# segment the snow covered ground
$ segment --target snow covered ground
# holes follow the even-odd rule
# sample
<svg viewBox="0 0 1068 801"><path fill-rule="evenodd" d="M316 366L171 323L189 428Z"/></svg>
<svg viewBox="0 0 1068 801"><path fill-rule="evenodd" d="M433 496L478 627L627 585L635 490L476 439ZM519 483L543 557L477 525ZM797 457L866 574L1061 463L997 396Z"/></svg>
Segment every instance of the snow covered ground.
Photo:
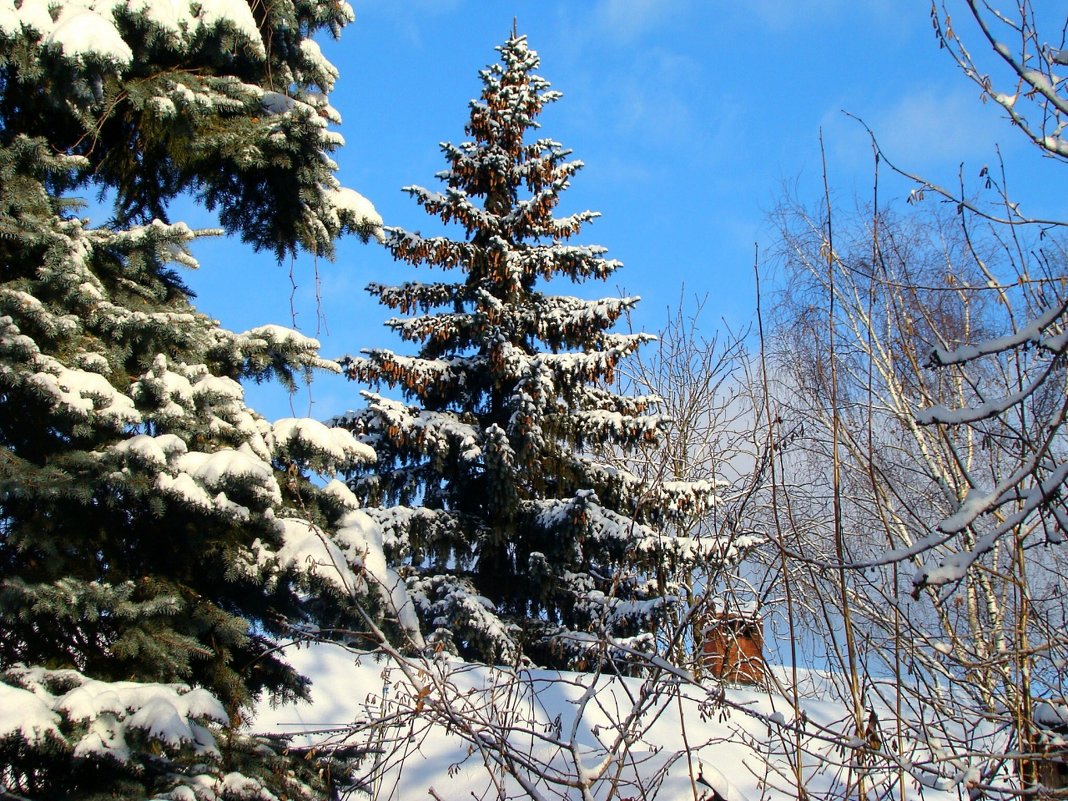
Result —
<svg viewBox="0 0 1068 801"><path fill-rule="evenodd" d="M699 685L667 671L654 680L473 666L449 660L399 662L386 657L356 654L337 646L317 645L290 653L294 666L314 680L311 703L259 709L252 728L259 732L299 734L293 744L348 747L357 744L373 749L360 765L359 776L376 798L393 800L530 798L541 799L699 799L731 801L799 798L797 775L809 797L856 797L858 777L867 769L866 785L879 796L898 798L902 779L908 799L957 798L966 776L943 776L938 788L920 787L908 770L920 776L928 754L919 749L902 760L905 770L885 769L886 749L864 751L851 715L834 698L833 677L805 671L799 713L783 693L761 689ZM772 672L783 683L789 673L780 669Z"/></svg>

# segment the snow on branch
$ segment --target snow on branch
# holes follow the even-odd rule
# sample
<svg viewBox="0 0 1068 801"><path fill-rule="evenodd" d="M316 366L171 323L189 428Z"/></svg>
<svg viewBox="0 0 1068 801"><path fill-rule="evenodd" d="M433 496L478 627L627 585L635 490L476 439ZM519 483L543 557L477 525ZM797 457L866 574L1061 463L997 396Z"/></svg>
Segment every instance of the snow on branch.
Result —
<svg viewBox="0 0 1068 801"><path fill-rule="evenodd" d="M274 423L268 438L268 444L276 458L290 459L301 463L310 462L322 473L335 473L355 465L369 463L375 461L375 454L372 448L357 441L350 432L342 428L330 427L310 418L285 418Z"/></svg>
<svg viewBox="0 0 1068 801"><path fill-rule="evenodd" d="M951 349L937 348L933 350L929 362L930 367L939 367L964 364L983 357L1000 353L1030 344L1034 344L1054 355L1065 352L1065 345L1063 324L1059 332L1047 333L1047 330L1068 313L1068 298L1011 334L990 339L974 345L968 345Z"/></svg>
<svg viewBox="0 0 1068 801"><path fill-rule="evenodd" d="M164 684L127 681L106 682L89 678L74 670L51 670L40 667L15 667L0 675L0 740L14 734L33 747L41 747L50 742L77 757L96 756L126 763L133 755L127 742L137 734L174 748L191 747L195 752L207 756L218 756L220 752L213 736L204 724L228 722L229 717L219 701L204 689L194 689L182 684Z"/></svg>

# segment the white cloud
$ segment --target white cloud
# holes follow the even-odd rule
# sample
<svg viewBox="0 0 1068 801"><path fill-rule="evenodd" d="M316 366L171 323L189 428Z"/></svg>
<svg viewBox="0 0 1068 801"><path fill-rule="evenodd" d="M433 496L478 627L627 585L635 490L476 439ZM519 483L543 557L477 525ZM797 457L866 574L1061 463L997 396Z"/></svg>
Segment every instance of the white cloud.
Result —
<svg viewBox="0 0 1068 801"><path fill-rule="evenodd" d="M700 65L687 57L661 50L654 50L644 54L639 65L613 86L605 97L615 106L613 122L619 131L670 140L690 138L694 132L692 101L692 90L701 72Z"/></svg>
<svg viewBox="0 0 1068 801"><path fill-rule="evenodd" d="M744 3L728 3L727 7L738 13L758 19L762 25L775 31L779 31L822 24L832 16L837 17L860 6L868 13L874 13L889 20L902 17L900 0L748 0ZM894 12L893 18L890 12Z"/></svg>
<svg viewBox="0 0 1068 801"><path fill-rule="evenodd" d="M984 107L971 87L948 92L926 89L905 96L889 109L876 117L881 132L877 130L885 152L895 158L913 161L935 161L958 160L990 156L994 142L1006 139L1006 128L993 108Z"/></svg>
<svg viewBox="0 0 1068 801"><path fill-rule="evenodd" d="M888 105L866 110L846 105L845 109L861 117L872 130L884 155L898 167L912 172L974 160L985 161L993 157L997 142L1012 148L1016 144L1013 133L994 108L982 104L974 91L967 87L944 88L925 86L902 95ZM846 165L871 164L871 146L867 134L859 123L835 109L824 114L822 125L829 150Z"/></svg>
<svg viewBox="0 0 1068 801"><path fill-rule="evenodd" d="M632 42L659 26L663 20L682 13L688 0L600 0L595 9L594 16L595 23L590 32L599 35L606 35L622 43Z"/></svg>
<svg viewBox="0 0 1068 801"><path fill-rule="evenodd" d="M409 45L420 49L438 43L433 33L433 20L453 15L463 7L465 0L408 0L404 3L399 3L394 0L357 0L353 3L358 26L362 26L374 19L374 24L389 23L400 32ZM501 38L506 34L502 29Z"/></svg>

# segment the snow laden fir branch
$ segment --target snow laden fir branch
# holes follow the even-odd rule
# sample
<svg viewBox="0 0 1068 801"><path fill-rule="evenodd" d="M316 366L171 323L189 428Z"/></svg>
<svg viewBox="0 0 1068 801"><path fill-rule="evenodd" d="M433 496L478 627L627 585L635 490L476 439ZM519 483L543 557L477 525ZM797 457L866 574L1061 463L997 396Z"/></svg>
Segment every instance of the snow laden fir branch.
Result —
<svg viewBox="0 0 1068 801"><path fill-rule="evenodd" d="M329 256L334 240L345 231L381 237L381 218L366 198L339 183L331 153L344 144L343 136L333 129L342 119L327 97L339 75L309 33L327 27L335 36L354 16L345 2L320 3L302 0L282 11L239 0L163 3L146 0L78 0L60 5L38 0L0 6L0 37L14 71L4 90L10 103L21 110L27 124L10 130L50 139L58 151L87 158L80 169L92 170L93 180L104 185L121 185L119 211L136 219L166 218L165 204L181 191L193 191L210 210L218 210L224 226L259 248L268 248L281 256L300 248ZM147 169L119 131L135 128L148 159L158 159L159 170ZM158 68L156 61L191 56L199 68ZM36 77L62 71L66 81L37 83ZM218 180L227 174L241 174L242 181Z"/></svg>

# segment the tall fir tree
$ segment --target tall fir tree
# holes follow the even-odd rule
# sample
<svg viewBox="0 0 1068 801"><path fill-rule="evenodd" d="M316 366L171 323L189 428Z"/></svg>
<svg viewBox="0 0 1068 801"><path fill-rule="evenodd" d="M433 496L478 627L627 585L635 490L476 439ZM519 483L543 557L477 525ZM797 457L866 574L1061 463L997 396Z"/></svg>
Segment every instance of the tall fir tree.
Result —
<svg viewBox="0 0 1068 801"><path fill-rule="evenodd" d="M380 534L339 481L319 489L305 474L330 474L373 459L373 452L347 434L306 419L269 423L245 404L240 382L340 367L318 356L318 342L275 324L236 334L197 312L176 270L196 266L189 245L202 233L165 219L169 201L188 192L219 212L227 231L280 255L304 250L328 255L334 238L348 229L370 234L377 223L372 206L337 181L329 154L341 141L328 125L338 117L325 98L337 75L310 37L324 27L336 31L352 17L348 5L332 0L277 3L90 0L61 3L25 0L0 12L0 796L39 798L199 798L326 797L328 773L232 731L257 695L300 696L307 682L287 665L277 645L311 627L365 631L370 615L403 616L388 588L396 579L382 567ZM77 216L68 195L82 187L114 193L115 221L97 228Z"/></svg>
<svg viewBox="0 0 1068 801"><path fill-rule="evenodd" d="M379 453L378 465L355 470L349 485L385 530L387 554L405 578L431 643L473 660L584 668L620 666L655 647L655 632L674 591L655 580L657 564L678 552L661 527L713 501L710 482L647 484L596 457L607 448L628 449L657 440L663 424L652 397L630 397L611 391L619 363L651 337L611 331L637 298L590 300L546 294L537 285L553 279L604 280L621 266L602 247L569 242L596 212L553 217L562 192L582 165L553 139L528 139L544 106L560 97L536 71L540 61L523 36L514 35L499 49L501 61L481 72L482 98L472 102L466 142L441 146L448 163L441 194L416 186L405 188L430 215L463 228L463 240L390 229L386 245L400 262L463 273L457 281L368 287L383 304L404 314L385 323L404 340L419 344L415 357L376 348L342 362L350 379L401 390L405 402L366 392L367 407L338 419Z"/></svg>

